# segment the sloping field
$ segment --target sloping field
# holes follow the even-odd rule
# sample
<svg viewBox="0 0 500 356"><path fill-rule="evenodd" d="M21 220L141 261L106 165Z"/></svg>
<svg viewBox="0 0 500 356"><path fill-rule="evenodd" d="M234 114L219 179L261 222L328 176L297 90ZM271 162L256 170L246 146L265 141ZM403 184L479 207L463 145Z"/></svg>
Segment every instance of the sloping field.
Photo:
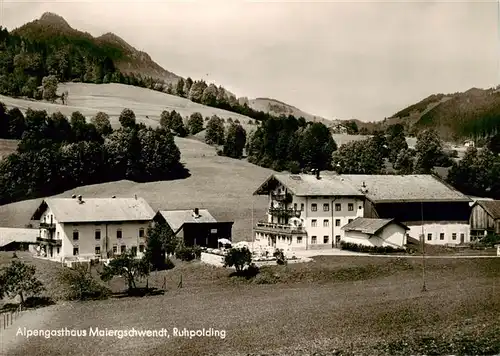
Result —
<svg viewBox="0 0 500 356"><path fill-rule="evenodd" d="M170 111L174 110L178 112L184 117L188 116L195 112L199 112L205 117L216 115L225 119L229 118L236 119L243 123L248 123L248 117L227 111L198 104L183 98L148 89L114 83L110 84L65 83L59 85L58 92L67 90L69 94L68 105L62 105L59 101L55 104L30 100L18 99L0 96L0 101L6 104L7 108L17 107L24 111L29 108L37 110L46 110L50 114L59 111L69 117L73 111L79 111L85 116L89 118L101 111L106 112L110 117L114 128L118 125L118 118L121 111L125 108L132 109L135 113L138 121L148 125L157 126L162 110Z"/></svg>
<svg viewBox="0 0 500 356"><path fill-rule="evenodd" d="M196 140L176 138L176 142L181 152L181 160L190 171L191 176L181 180L152 182L148 183L136 183L129 181L121 181L81 187L58 195L62 197L68 197L74 194L80 194L84 197L110 197L114 195L118 197L132 197L136 194L146 199L155 210L205 208L210 210L216 219L223 221L235 221L233 229L233 240L251 240L252 222L252 205L255 201L255 217L264 217L267 202L265 198L251 196L253 192L273 171L246 162L216 155L214 148ZM30 222L30 218L42 199L36 199L0 206L0 226L9 227L23 227Z"/></svg>

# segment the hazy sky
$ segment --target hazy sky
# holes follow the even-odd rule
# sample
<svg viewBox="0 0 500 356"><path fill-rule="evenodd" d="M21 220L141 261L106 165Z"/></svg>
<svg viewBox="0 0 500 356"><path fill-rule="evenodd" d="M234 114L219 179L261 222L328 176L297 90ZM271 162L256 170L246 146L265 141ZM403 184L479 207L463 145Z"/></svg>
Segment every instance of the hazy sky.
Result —
<svg viewBox="0 0 500 356"><path fill-rule="evenodd" d="M472 87L486 88L500 83L499 65L500 41L496 2L394 1L367 1L363 2L331 1L245 2L237 0L206 1L44 1L0 0L3 4L0 20L3 26L12 29L38 17L45 11L55 12L64 17L72 27L98 36L106 32L113 32L138 49L148 52L154 60L166 69L184 77L200 78L222 85L239 96L274 98L296 106L305 111L328 118L355 118L366 121L381 119L433 93L464 91Z"/></svg>

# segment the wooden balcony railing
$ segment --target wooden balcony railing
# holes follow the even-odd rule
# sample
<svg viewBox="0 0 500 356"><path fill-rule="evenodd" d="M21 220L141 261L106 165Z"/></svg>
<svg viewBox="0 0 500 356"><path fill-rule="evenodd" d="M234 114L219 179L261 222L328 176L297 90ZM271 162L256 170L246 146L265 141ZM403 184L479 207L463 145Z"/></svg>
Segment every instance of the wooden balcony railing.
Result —
<svg viewBox="0 0 500 356"><path fill-rule="evenodd" d="M258 222L256 225L255 229L258 231L263 231L279 233L290 234L306 234L306 231L304 227L280 224L264 222Z"/></svg>
<svg viewBox="0 0 500 356"><path fill-rule="evenodd" d="M55 230L56 227L54 223L49 223L41 222L40 224L40 228L51 230Z"/></svg>
<svg viewBox="0 0 500 356"><path fill-rule="evenodd" d="M269 208L268 210L268 214L275 216L284 217L289 217L287 218L295 217L299 218L301 215L301 211L296 209L288 208Z"/></svg>
<svg viewBox="0 0 500 356"><path fill-rule="evenodd" d="M61 246L62 244L62 240L58 239L47 238L37 237L37 242L39 243L56 246Z"/></svg>

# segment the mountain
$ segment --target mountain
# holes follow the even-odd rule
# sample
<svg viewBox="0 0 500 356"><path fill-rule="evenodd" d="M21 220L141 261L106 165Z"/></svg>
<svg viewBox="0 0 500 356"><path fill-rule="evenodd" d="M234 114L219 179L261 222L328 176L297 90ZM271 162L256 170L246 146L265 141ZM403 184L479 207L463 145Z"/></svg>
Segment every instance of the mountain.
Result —
<svg viewBox="0 0 500 356"><path fill-rule="evenodd" d="M79 31L71 27L65 19L55 13L46 12L39 19L28 23L12 31L13 34L31 40L42 41L50 43L66 43L70 42L73 47L82 47L100 55L104 55L111 58L115 67L125 74L139 74L161 80L170 83L176 82L180 77L173 73L166 70L152 60L150 56L146 53L138 50L116 35L112 33L108 33L96 38L88 33Z"/></svg>
<svg viewBox="0 0 500 356"><path fill-rule="evenodd" d="M297 118L300 117L304 117L308 121L312 121L321 122L327 124L328 126L331 125L332 121L303 111L293 106L277 100L268 98L256 98L248 101L249 107L253 109L258 111L262 111L276 116L285 115L285 116L292 115Z"/></svg>
<svg viewBox="0 0 500 356"><path fill-rule="evenodd" d="M411 132L416 133L424 129L431 128L436 130L443 139L457 141L467 138L487 137L500 129L500 90L492 88L487 89L472 88L466 91L449 94L434 94L396 113L389 118L385 120L385 127L389 124L400 123L404 124Z"/></svg>

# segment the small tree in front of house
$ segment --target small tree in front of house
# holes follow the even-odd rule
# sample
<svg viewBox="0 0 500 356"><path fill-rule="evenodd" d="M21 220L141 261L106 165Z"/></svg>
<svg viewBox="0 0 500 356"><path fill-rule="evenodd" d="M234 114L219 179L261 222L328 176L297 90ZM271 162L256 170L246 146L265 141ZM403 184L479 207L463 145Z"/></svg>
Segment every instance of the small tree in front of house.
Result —
<svg viewBox="0 0 500 356"><path fill-rule="evenodd" d="M110 294L110 290L100 284L92 277L91 270L86 264L78 264L72 268L66 267L59 272L58 279L60 283L67 286L68 290L65 296L65 299L70 300L105 299Z"/></svg>
<svg viewBox="0 0 500 356"><path fill-rule="evenodd" d="M42 292L44 288L42 282L35 277L36 270L35 266L28 265L16 259L12 261L10 265L4 268L0 279L2 286L0 286L0 290L2 290L11 298L19 296L21 301L21 305L24 305L27 296L36 296Z"/></svg>
<svg viewBox="0 0 500 356"><path fill-rule="evenodd" d="M114 276L123 276L127 281L129 293L137 289L137 280L148 277L151 269L149 262L145 259L137 259L131 251L122 254L110 261L108 265L105 265L101 274L101 279L106 282L111 280Z"/></svg>
<svg viewBox="0 0 500 356"><path fill-rule="evenodd" d="M224 267L234 267L236 270L237 275L242 272L246 266L250 266L252 259L252 255L249 249L245 247L241 248L231 248L227 253L225 257L224 263Z"/></svg>

